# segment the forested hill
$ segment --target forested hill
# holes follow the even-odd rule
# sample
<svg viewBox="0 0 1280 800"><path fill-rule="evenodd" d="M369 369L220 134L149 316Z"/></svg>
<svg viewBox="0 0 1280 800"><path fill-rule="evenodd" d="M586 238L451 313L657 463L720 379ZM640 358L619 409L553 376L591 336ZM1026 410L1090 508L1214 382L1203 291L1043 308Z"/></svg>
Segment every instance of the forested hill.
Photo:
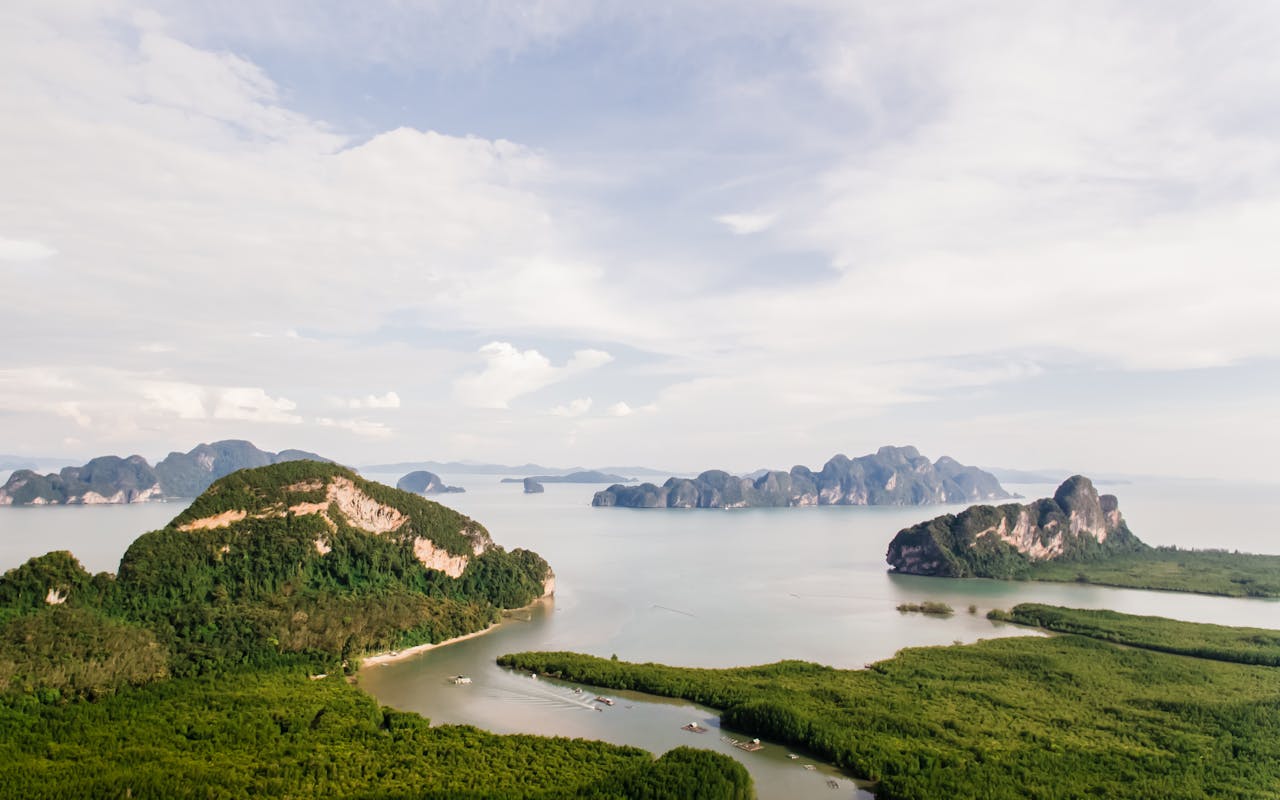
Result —
<svg viewBox="0 0 1280 800"><path fill-rule="evenodd" d="M644 750L582 740L492 735L467 726L432 726L424 718L383 708L343 678L362 653L436 641L477 630L498 619L502 608L524 605L552 589L551 571L537 553L499 548L480 523L422 498L365 480L333 464L299 461L237 472L218 481L164 529L139 536L122 559L118 575L87 573L69 552L48 553L0 576L0 797L236 798L242 797L409 798L619 798L749 800L755 795L743 766L720 754L679 747L656 760Z"/></svg>
<svg viewBox="0 0 1280 800"><path fill-rule="evenodd" d="M691 479L672 477L660 486L651 483L629 486L617 484L595 494L592 505L643 508L697 508L778 507L824 505L918 505L998 500L1010 497L993 475L945 456L933 463L915 448L886 446L871 454L853 458L842 455L833 456L818 472L804 466L795 466L789 471L764 471L755 478L741 477L719 470L708 470Z"/></svg>
<svg viewBox="0 0 1280 800"><path fill-rule="evenodd" d="M368 652L432 642L482 629L499 618L501 609L522 606L553 590L553 576L547 563L534 552L497 547L480 523L426 499L365 480L346 468L331 464L299 460L235 473L216 482L164 529L141 535L125 552L117 576L87 574L69 553L51 553L0 576L0 619L22 626L28 641L57 640L68 627L85 630L82 640L101 640L97 661L124 664L121 648L139 649L139 638L155 642L165 657L140 669L122 666L119 676L106 669L89 685L49 671L57 646L0 664L0 682L95 693L162 673L193 674L237 664L269 664L302 660L334 666Z"/></svg>

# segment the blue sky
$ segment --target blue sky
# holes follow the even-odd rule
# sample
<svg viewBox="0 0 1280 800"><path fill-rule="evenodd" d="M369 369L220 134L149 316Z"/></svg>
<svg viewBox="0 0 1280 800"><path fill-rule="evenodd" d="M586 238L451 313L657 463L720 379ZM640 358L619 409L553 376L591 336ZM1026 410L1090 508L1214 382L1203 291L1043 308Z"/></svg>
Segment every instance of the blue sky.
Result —
<svg viewBox="0 0 1280 800"><path fill-rule="evenodd" d="M879 3L802 1L645 4L558 2L182 3L72 1L10 4L0 11L0 216L0 450L77 459L104 452L160 454L221 437L316 450L350 462L464 459L562 464L642 463L675 469L784 467L897 442L975 464L1278 479L1270 455L1280 444L1280 272L1274 265L1280 237L1280 66L1272 55L1280 14L1274 3Z"/></svg>

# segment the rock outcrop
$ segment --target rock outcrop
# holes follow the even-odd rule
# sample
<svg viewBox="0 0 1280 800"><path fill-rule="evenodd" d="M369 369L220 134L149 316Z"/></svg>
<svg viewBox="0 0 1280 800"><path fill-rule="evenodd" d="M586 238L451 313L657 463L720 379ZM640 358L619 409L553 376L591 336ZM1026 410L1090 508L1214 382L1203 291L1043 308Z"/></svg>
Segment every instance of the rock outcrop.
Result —
<svg viewBox="0 0 1280 800"><path fill-rule="evenodd" d="M423 470L407 473L397 481L396 488L416 494L425 495L448 493L460 493L465 492L465 488L445 485L436 473Z"/></svg>
<svg viewBox="0 0 1280 800"><path fill-rule="evenodd" d="M533 494L546 492L544 487L536 478L525 478L523 481L523 492L526 494Z"/></svg>
<svg viewBox="0 0 1280 800"><path fill-rule="evenodd" d="M841 454L830 459L818 473L804 466L793 467L789 472L766 471L751 479L716 470L704 472L693 479L671 477L661 487L648 482L637 486L614 485L596 494L592 505L649 508L730 508L764 506L777 507L821 505L918 505L1006 499L1010 497L993 476L977 468L963 465L948 456L932 462L910 446L906 447L882 447L877 453L851 459Z"/></svg>
<svg viewBox="0 0 1280 800"><path fill-rule="evenodd" d="M1078 475L1067 479L1052 496L1026 504L975 505L958 514L947 514L900 531L888 546L887 560L896 572L934 576L1010 578L1024 574L1032 563L1043 561L1079 561L1105 557L1110 554L1140 550L1146 547L1127 527L1114 495L1099 495L1089 479Z"/></svg>
<svg viewBox="0 0 1280 800"><path fill-rule="evenodd" d="M108 456L96 458L79 467L67 467L56 473L41 475L29 470L16 470L0 490L0 505L121 504L197 496L217 479L241 469L299 460L329 461L317 455L299 450L287 450L276 453L262 451L247 441L227 440L198 446L186 454L172 452L153 468L142 456L134 455L127 458Z"/></svg>

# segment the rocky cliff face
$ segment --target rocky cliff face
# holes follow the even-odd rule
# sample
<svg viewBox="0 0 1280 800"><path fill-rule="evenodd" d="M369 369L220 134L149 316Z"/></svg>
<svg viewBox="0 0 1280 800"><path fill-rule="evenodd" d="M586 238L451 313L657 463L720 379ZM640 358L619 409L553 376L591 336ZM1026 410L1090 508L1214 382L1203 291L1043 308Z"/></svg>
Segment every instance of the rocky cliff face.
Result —
<svg viewBox="0 0 1280 800"><path fill-rule="evenodd" d="M1053 496L1026 504L974 505L957 515L947 514L900 531L889 545L886 561L898 572L937 576L1010 578L1023 574L1031 563L1048 560L1084 560L1146 548L1129 530L1119 511L1116 497L1098 494L1090 479L1074 475L1061 485Z"/></svg>
<svg viewBox="0 0 1280 800"><path fill-rule="evenodd" d="M397 489L423 495L428 495L446 493L458 493L465 492L465 488L445 485L436 473L423 470L407 473L397 481Z"/></svg>
<svg viewBox="0 0 1280 800"><path fill-rule="evenodd" d="M157 474L140 455L126 458L111 456L96 458L80 467L68 467L55 474L40 475L30 470L20 470L13 473L0 491L0 505L43 505L120 503L141 502L162 497L162 491Z"/></svg>
<svg viewBox="0 0 1280 800"><path fill-rule="evenodd" d="M171 497L196 497L216 480L238 470L297 460L329 461L320 456L300 450L288 450L277 453L262 451L247 441L227 440L198 446L186 454L171 453L153 468L143 457L136 455L125 458L110 456L96 458L81 467L68 467L55 474L40 475L29 470L15 471L0 490L0 505L117 504L143 502Z"/></svg>
<svg viewBox="0 0 1280 800"><path fill-rule="evenodd" d="M852 505L916 505L1004 499L1010 497L993 476L977 468L965 466L946 456L933 463L912 447L883 447L875 454L851 459L841 454L831 458L817 474L805 466L794 466L789 472L765 471L752 480L717 470L704 472L694 479L670 478L661 487L648 482L637 486L614 485L594 496L593 506L700 508L727 508L765 506Z"/></svg>

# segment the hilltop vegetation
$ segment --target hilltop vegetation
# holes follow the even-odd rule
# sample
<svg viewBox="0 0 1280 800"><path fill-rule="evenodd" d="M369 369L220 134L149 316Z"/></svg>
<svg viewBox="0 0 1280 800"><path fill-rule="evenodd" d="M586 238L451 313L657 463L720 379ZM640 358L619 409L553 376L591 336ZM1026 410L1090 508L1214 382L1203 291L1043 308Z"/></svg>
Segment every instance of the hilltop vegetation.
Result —
<svg viewBox="0 0 1280 800"><path fill-rule="evenodd" d="M751 781L739 763L718 754L681 748L656 759L642 750L589 741L492 735L467 727L431 728L425 718L384 709L342 678L363 652L434 642L480 629L497 620L501 609L524 605L546 593L553 575L537 553L499 548L477 522L427 500L367 481L337 465L298 461L234 473L216 483L164 529L140 536L123 556L118 576L87 573L70 553L55 551L0 576L0 797L122 797L143 798L281 796L444 798L752 798ZM307 673L334 674L333 678L307 681Z"/></svg>
<svg viewBox="0 0 1280 800"><path fill-rule="evenodd" d="M498 548L480 524L436 503L368 481L335 464L299 461L239 472L220 480L164 529L142 535L126 550L117 575L89 575L69 553L52 553L30 561L0 578L0 634L12 637L19 626L41 649L23 654L8 670L24 687L98 695L166 671L140 668L118 650L139 648L139 635L158 642L166 656L166 670L174 675L192 675L244 665L265 666L304 662L328 669L353 662L364 653L438 641L479 630L498 620L502 609L524 606L545 593L551 570L535 552ZM100 663L120 666L114 680L98 669L90 687L59 669L40 669L38 655L69 646L53 618L71 618Z"/></svg>
<svg viewBox="0 0 1280 800"><path fill-rule="evenodd" d="M1280 669L1118 647L1089 637L1067 635L1049 638L1005 638L964 646L907 649L864 670L841 670L793 660L749 668L699 669L628 663L570 653L525 653L501 657L502 665L618 690L634 690L683 699L721 709L723 724L753 735L808 749L858 776L879 782L874 790L880 800L927 800L940 797L1025 798L1265 798L1280 784ZM1168 621L1131 617L1123 619L1127 640L1156 642L1169 638ZM1177 623L1176 639L1224 643L1255 637L1252 631L1202 631L1193 623Z"/></svg>

